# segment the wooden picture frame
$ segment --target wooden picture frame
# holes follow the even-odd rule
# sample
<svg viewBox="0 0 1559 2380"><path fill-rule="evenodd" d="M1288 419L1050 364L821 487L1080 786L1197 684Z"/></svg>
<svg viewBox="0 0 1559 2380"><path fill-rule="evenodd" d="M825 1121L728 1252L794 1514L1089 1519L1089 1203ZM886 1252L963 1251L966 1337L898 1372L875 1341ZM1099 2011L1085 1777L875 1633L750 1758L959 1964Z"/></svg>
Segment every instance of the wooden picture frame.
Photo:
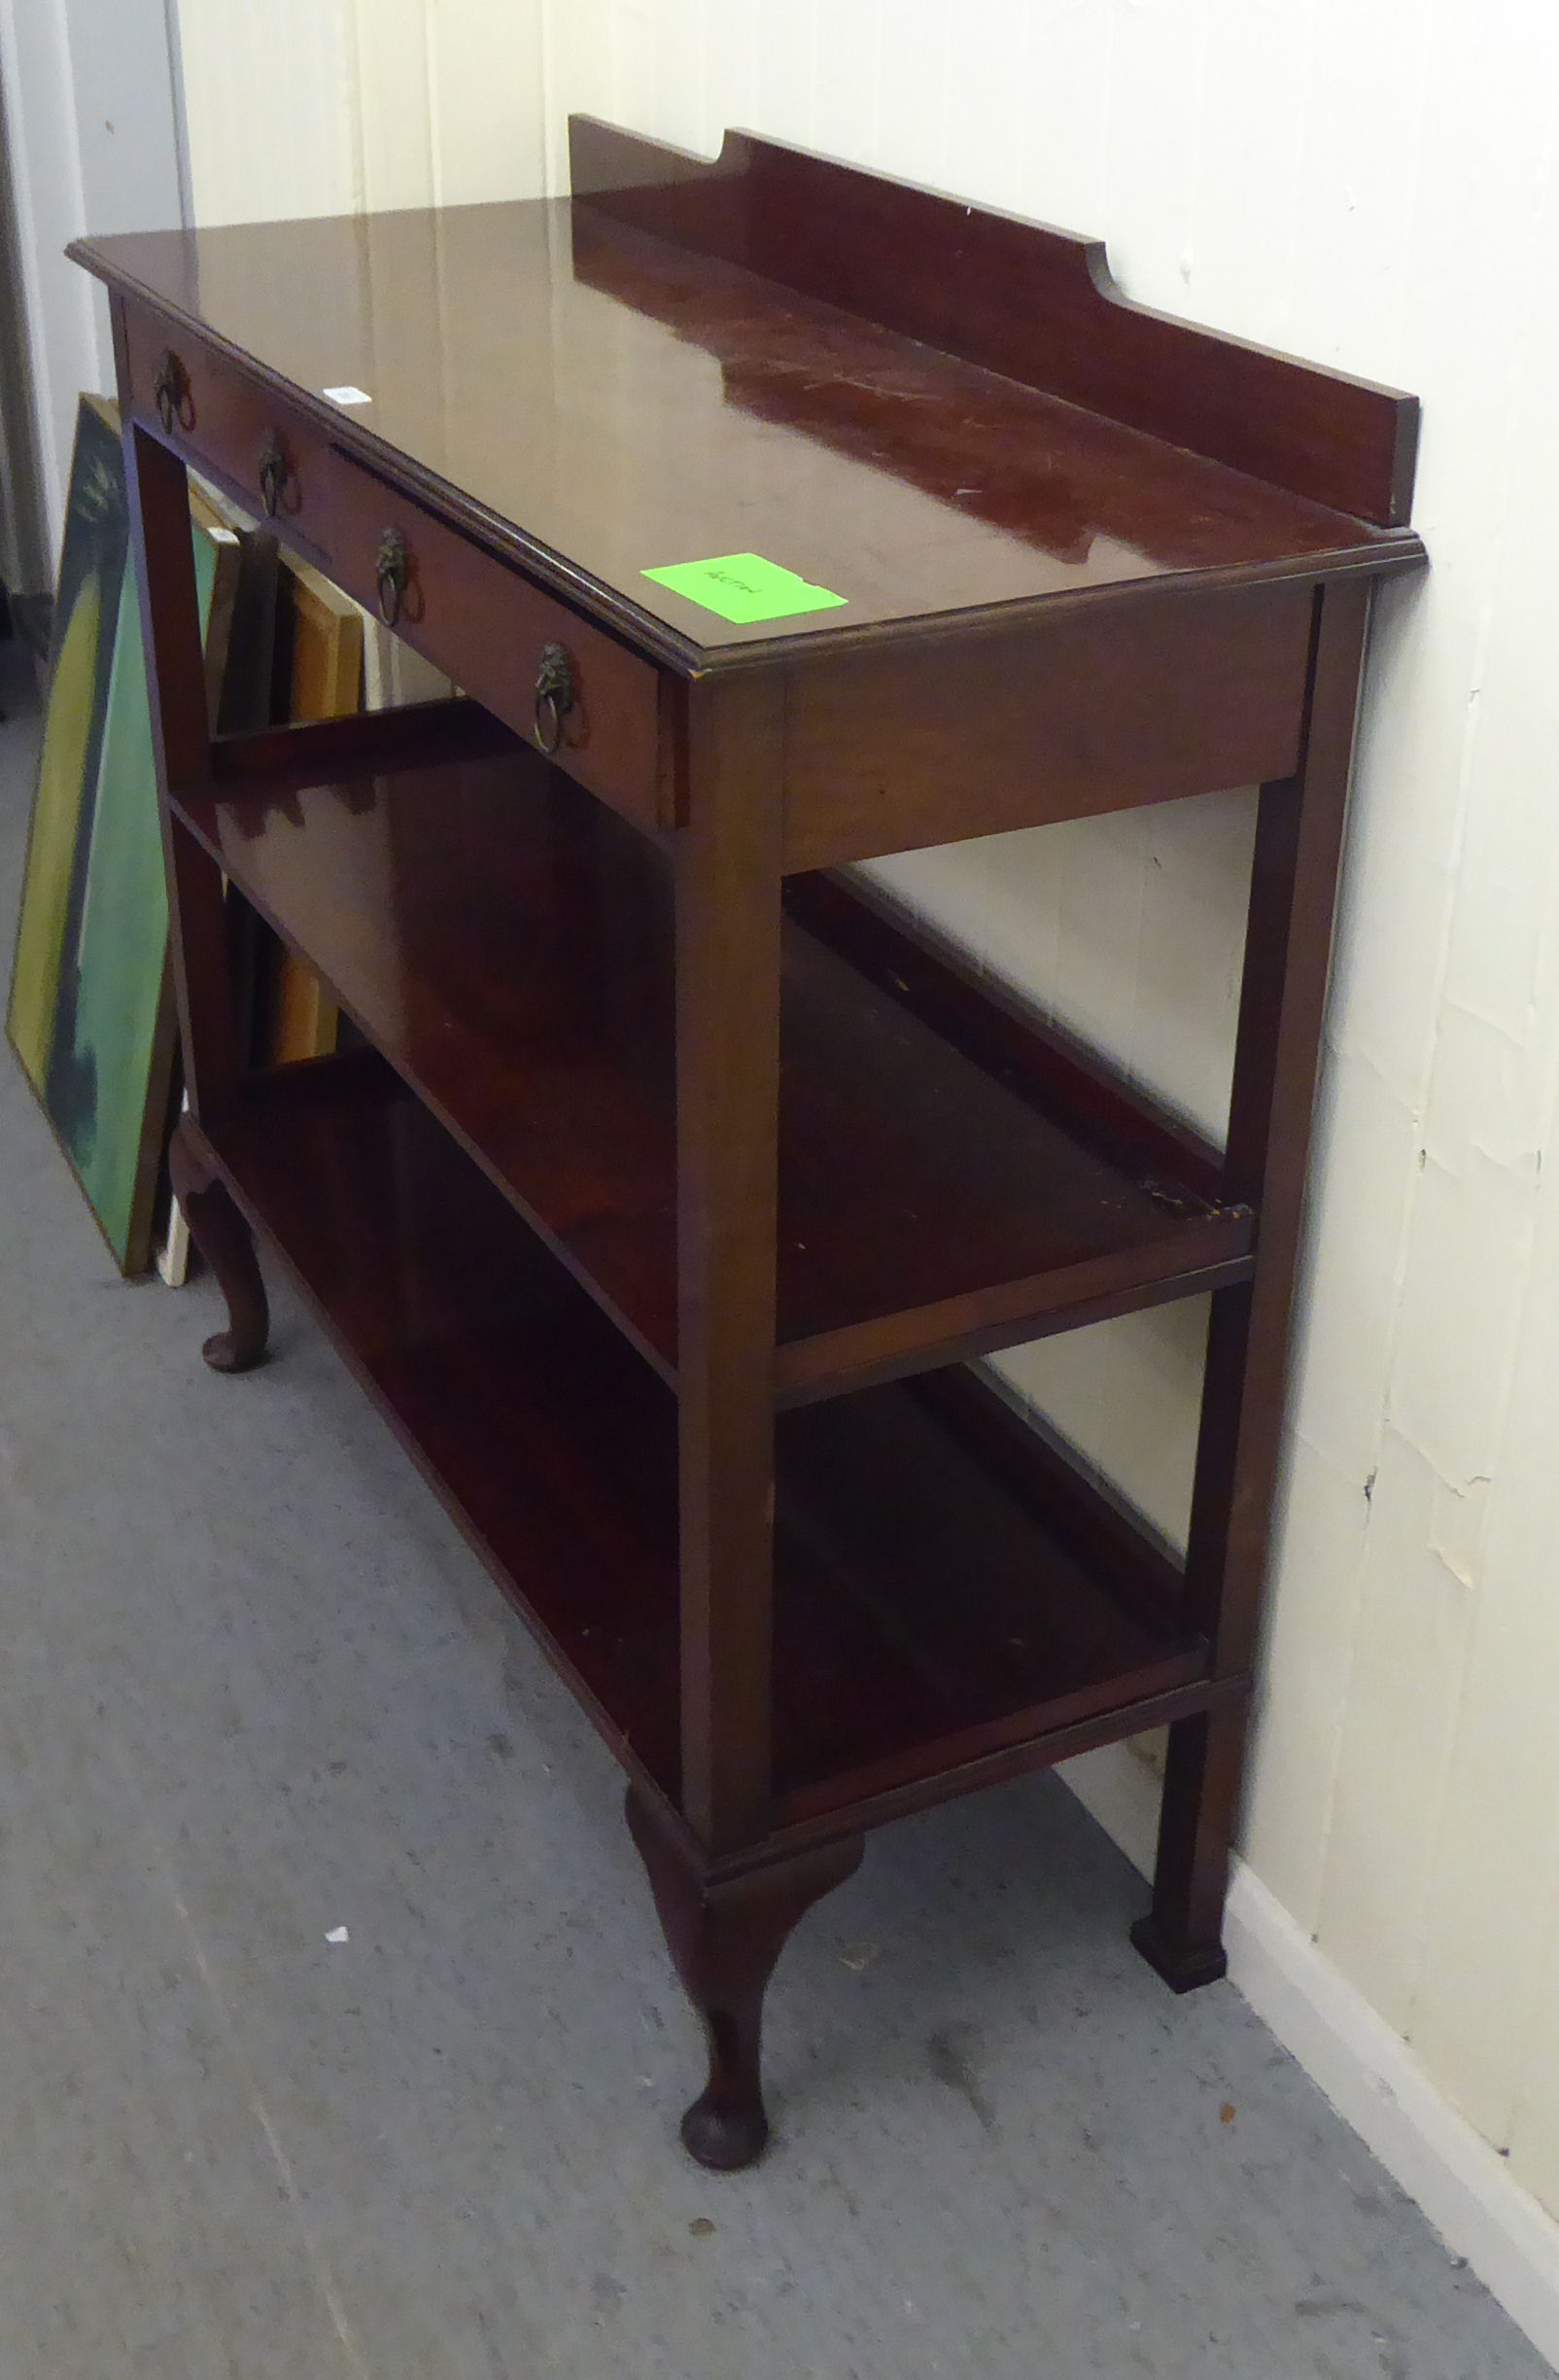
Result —
<svg viewBox="0 0 1559 2380"><path fill-rule="evenodd" d="M294 559L285 566L278 620L281 642L277 676L286 697L277 706L293 724L319 721L355 714L363 705L364 675L364 618L359 607L313 568ZM313 969L278 943L270 946L262 975L259 1055L264 1065L281 1065L329 1055L335 1049L339 1025L339 1007Z"/></svg>

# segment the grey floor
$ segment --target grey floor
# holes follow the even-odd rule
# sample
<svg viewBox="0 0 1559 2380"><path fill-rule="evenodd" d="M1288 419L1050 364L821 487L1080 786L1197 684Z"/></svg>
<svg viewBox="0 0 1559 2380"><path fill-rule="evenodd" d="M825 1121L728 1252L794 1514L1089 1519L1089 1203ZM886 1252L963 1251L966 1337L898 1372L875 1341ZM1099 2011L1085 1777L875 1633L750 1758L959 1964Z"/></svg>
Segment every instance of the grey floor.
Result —
<svg viewBox="0 0 1559 2380"><path fill-rule="evenodd" d="M312 1326L283 1300L272 1365L241 1382L215 1381L197 1360L215 1293L121 1284L8 1052L0 1053L0 2380L791 2380L1225 2375L1252 2380L1531 2380L1547 2369L1226 1984L1176 2003L1126 1944L1140 1882L1060 1786L1033 1780L880 1835L861 1872L797 1934L771 1995L769 2069L778 2143L761 2168L717 2180L684 2161L674 2122L696 2079L696 2045L620 1822L617 1773ZM37 731L24 714L0 730L0 917L14 912Z"/></svg>

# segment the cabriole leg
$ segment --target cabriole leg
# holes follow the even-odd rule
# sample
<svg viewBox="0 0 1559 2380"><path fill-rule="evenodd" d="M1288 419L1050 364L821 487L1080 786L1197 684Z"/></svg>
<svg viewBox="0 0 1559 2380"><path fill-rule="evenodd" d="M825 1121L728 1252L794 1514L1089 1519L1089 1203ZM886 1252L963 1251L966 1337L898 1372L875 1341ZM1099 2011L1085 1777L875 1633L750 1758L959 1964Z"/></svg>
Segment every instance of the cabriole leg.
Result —
<svg viewBox="0 0 1559 2380"><path fill-rule="evenodd" d="M265 1292L249 1225L226 1189L191 1138L186 1120L180 1119L169 1150L171 1184L185 1213L191 1235L221 1287L228 1308L229 1329L206 1339L201 1350L206 1364L218 1372L240 1373L259 1364L265 1353L269 1318Z"/></svg>
<svg viewBox="0 0 1559 2380"><path fill-rule="evenodd" d="M644 1864L674 1965L707 2030L710 2064L706 2087L681 2119L681 2138L693 2159L713 2170L734 2170L753 2162L766 2145L769 2128L762 2099L760 2065L761 2019L765 1990L784 1942L809 1907L852 1874L863 1855L863 1838L855 1836L723 1883L709 1884L696 1871L652 1808L629 1786L626 1806L629 1828Z"/></svg>
<svg viewBox="0 0 1559 2380"><path fill-rule="evenodd" d="M1174 1991L1184 1993L1224 1977L1228 1961L1222 1939L1223 1912L1240 1780L1247 1711L1244 1697L1230 1698L1214 1711L1179 1721L1170 1730L1151 1912L1131 1927L1131 1942Z"/></svg>

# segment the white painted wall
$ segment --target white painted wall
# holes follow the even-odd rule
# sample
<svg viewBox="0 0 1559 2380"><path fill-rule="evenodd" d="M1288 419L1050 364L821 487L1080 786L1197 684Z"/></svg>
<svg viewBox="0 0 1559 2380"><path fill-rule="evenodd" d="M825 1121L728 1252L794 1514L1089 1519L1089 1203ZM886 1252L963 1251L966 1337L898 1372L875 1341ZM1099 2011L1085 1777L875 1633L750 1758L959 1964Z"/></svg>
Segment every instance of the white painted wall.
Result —
<svg viewBox="0 0 1559 2380"><path fill-rule="evenodd" d="M177 86L166 0L0 0L0 67L17 218L40 469L52 560L58 550L78 396L84 389L111 393L115 385L106 306L93 282L62 256L66 242L83 234L176 224L182 212Z"/></svg>
<svg viewBox="0 0 1559 2380"><path fill-rule="evenodd" d="M3 78L31 365L40 475L52 553L58 555L77 391L107 385L98 355L88 280L63 260L63 246L85 228L85 206L75 124L65 8L36 0L0 0L0 74Z"/></svg>
<svg viewBox="0 0 1559 2380"><path fill-rule="evenodd" d="M542 0L183 0L179 10L194 217L202 225L537 195L544 173ZM283 84L287 104L256 109L254 94Z"/></svg>
<svg viewBox="0 0 1559 2380"><path fill-rule="evenodd" d="M260 35L241 0L183 0L195 203L202 218L557 187L563 113L579 106L709 152L736 122L1107 238L1126 289L1195 319L1417 390L1427 406L1416 516L1435 557L1427 581L1385 591L1378 607L1321 1101L1313 1218L1245 1855L1259 1884L1411 2050L1423 2075L1559 2214L1559 1222L1553 1186L1559 1069L1559 917L1548 555L1559 521L1559 468L1548 421L1559 355L1559 12L1411 0L272 0ZM892 864L884 873L977 951L1210 1123L1224 1111L1250 799L1228 797ZM1172 1534L1184 1526L1199 1318L1167 1310L1032 1351L1010 1369ZM277 36L303 46L295 155L253 143L249 95Z"/></svg>

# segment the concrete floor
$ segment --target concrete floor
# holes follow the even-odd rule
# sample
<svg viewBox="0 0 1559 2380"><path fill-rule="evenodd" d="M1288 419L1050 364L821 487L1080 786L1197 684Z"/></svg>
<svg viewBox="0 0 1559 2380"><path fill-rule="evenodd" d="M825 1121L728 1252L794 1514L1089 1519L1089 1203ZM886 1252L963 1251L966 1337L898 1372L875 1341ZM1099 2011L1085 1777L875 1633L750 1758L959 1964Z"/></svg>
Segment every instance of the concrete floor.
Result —
<svg viewBox="0 0 1559 2380"><path fill-rule="evenodd" d="M216 1293L121 1283L8 1051L0 1054L0 1571L6 1628L0 1700L0 2380L928 2380L938 2374L1054 2380L1537 2380L1547 2369L1227 1984L1176 2003L1126 1946L1140 1880L1055 1780L1031 1780L892 1829L794 1939L771 1996L769 2077L778 2142L758 2170L717 2180L681 2156L674 2123L698 2079L697 2047L620 1820L617 1771L310 1323L280 1299L273 1364L241 1382L215 1381L197 1359ZM25 715L0 729L0 918L14 913L37 733Z"/></svg>

